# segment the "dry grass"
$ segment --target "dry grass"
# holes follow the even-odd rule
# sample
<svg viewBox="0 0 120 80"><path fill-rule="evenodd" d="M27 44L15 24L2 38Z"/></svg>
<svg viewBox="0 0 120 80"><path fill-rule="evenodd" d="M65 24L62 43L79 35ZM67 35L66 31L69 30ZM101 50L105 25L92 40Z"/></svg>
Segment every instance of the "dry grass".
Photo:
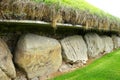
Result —
<svg viewBox="0 0 120 80"><path fill-rule="evenodd" d="M59 1L55 0L38 0L34 1L28 0L2 0L0 3L0 19L9 19L26 20L37 20L42 21L51 22L51 24L55 29L57 28L56 25L58 22L61 23L69 23L75 25L83 25L85 29L92 29L90 28L102 30L117 31L119 32L120 28L120 21L119 19L108 14L103 12L100 10L91 6L83 0L75 0L79 3L82 1L81 6L78 6L80 5L74 2L76 1L72 0L68 2L68 0L64 0ZM88 6L89 7L91 8L89 9L94 9L94 11L89 10ZM72 2L77 5L72 5L71 7ZM83 4L86 4L84 7ZM35 2L38 1L40 2ZM85 7L86 5L87 7Z"/></svg>

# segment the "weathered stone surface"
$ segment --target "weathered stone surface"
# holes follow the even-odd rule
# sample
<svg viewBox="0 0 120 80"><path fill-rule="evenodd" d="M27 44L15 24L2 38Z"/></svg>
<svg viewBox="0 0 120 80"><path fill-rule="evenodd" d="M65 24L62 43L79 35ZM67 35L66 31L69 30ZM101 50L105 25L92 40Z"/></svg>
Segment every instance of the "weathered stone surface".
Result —
<svg viewBox="0 0 120 80"><path fill-rule="evenodd" d="M61 47L58 41L54 39L50 38L37 35L33 34L29 34L22 36L18 42L17 49L15 55L15 59L14 59L16 64L23 69L24 69L27 74L28 78L33 78L39 76L43 76L51 73L57 71L59 67L62 63L61 48Z"/></svg>
<svg viewBox="0 0 120 80"><path fill-rule="evenodd" d="M27 79L27 75L26 77L25 73L21 72L23 71L17 70L16 73L17 71L16 76L13 80L25 80L29 80ZM31 79L28 79L31 80L42 80L37 77L35 77Z"/></svg>
<svg viewBox="0 0 120 80"><path fill-rule="evenodd" d="M69 71L72 67L72 65L65 63L64 63L60 66L59 71L62 72Z"/></svg>
<svg viewBox="0 0 120 80"><path fill-rule="evenodd" d="M86 63L87 59L88 61L87 52L87 48L85 43L82 37L83 36L74 35L76 36L71 36L63 39L62 41L61 39L61 44L63 48L63 58L68 62L72 62L83 61L81 62Z"/></svg>
<svg viewBox="0 0 120 80"><path fill-rule="evenodd" d="M103 53L103 44L102 40L99 35L98 35L95 33L89 33L84 36L87 46L88 50L87 54L88 52L88 56L92 58L98 56L102 51Z"/></svg>
<svg viewBox="0 0 120 80"><path fill-rule="evenodd" d="M11 78L12 78L16 77L16 73L13 62L12 61L12 55L9 49L8 48L8 47L5 42L1 39L0 40L0 68L3 72L4 71L5 74Z"/></svg>
<svg viewBox="0 0 120 80"><path fill-rule="evenodd" d="M0 69L0 80L11 80L4 72Z"/></svg>
<svg viewBox="0 0 120 80"><path fill-rule="evenodd" d="M114 48L120 48L120 37L115 35L112 35L113 45L114 43Z"/></svg>
<svg viewBox="0 0 120 80"><path fill-rule="evenodd" d="M101 45L104 45L104 52L107 53L111 52L113 49L113 42L111 37L107 36L101 36L102 40L103 40L103 44Z"/></svg>

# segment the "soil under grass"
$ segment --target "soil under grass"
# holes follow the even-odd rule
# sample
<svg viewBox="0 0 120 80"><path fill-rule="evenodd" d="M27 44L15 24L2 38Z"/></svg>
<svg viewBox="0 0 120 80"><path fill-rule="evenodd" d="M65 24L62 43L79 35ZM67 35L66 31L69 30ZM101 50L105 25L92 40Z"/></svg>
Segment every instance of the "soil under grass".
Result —
<svg viewBox="0 0 120 80"><path fill-rule="evenodd" d="M120 80L120 49L118 50L117 50L102 57L94 61L89 65L80 69L78 69L69 73L61 75L61 76L56 77L53 79L50 80Z"/></svg>

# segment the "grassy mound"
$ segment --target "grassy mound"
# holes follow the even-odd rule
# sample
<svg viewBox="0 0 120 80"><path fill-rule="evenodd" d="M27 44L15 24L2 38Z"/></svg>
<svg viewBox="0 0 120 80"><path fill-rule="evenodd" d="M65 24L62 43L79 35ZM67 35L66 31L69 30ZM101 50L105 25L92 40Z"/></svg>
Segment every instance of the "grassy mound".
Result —
<svg viewBox="0 0 120 80"><path fill-rule="evenodd" d="M59 76L51 80L120 80L120 62L119 64L120 60L120 50L118 50L116 51L106 55L99 59L94 61L94 62L87 66L81 69L79 69L75 71L68 73L64 75Z"/></svg>
<svg viewBox="0 0 120 80"><path fill-rule="evenodd" d="M113 16L91 5L84 0L2 0L0 4L0 19L7 19L24 20L37 20L41 21L50 22L53 28L56 28L56 24L59 22L60 23L67 23L75 25L80 25L84 26L85 29L96 29L103 30L114 31L118 31L119 33L120 27L120 19Z"/></svg>

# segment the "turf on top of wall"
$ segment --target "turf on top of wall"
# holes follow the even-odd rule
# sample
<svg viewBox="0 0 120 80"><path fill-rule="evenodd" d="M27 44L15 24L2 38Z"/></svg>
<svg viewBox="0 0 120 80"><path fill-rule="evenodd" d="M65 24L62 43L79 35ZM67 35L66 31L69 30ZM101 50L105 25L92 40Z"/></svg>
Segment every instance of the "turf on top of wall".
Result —
<svg viewBox="0 0 120 80"><path fill-rule="evenodd" d="M62 23L67 23L75 25L80 25L85 26L82 28L89 29L97 29L102 30L115 31L119 32L120 28L120 19L113 16L91 5L84 0L2 0L0 4L0 19L7 19L24 20L36 20L48 22L52 22L51 23L54 28L56 28L56 24L57 22Z"/></svg>

